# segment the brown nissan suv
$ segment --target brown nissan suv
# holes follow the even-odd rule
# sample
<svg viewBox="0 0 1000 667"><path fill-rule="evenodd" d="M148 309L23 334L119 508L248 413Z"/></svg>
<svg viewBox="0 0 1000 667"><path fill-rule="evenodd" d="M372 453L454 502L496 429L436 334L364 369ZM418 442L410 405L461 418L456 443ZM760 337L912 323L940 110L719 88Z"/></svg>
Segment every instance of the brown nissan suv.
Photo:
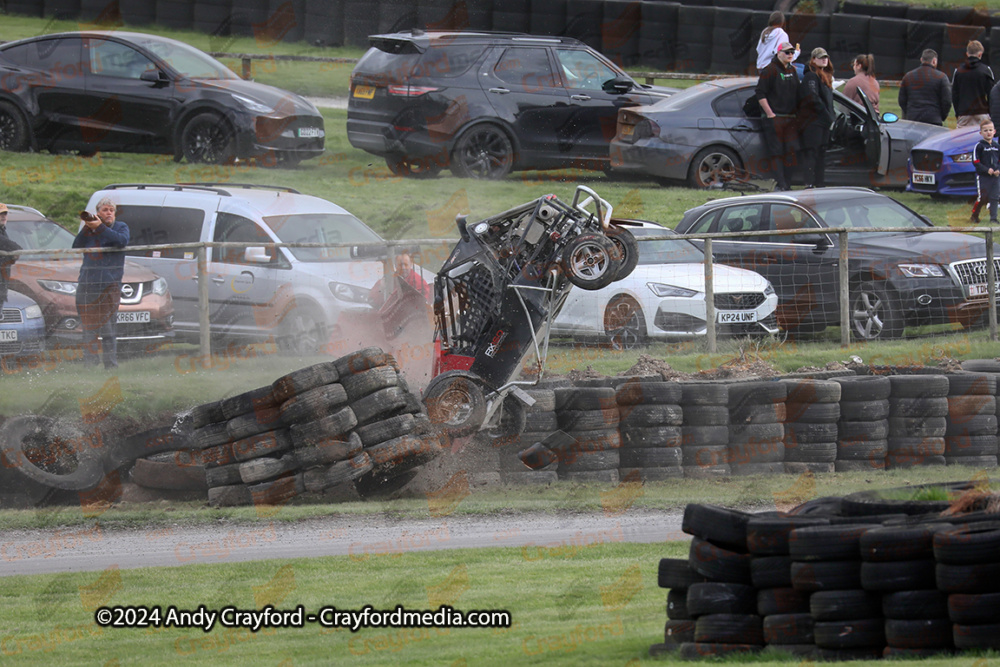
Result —
<svg viewBox="0 0 1000 667"><path fill-rule="evenodd" d="M57 255L40 253L22 255L11 269L10 288L32 297L42 309L47 335L51 342L78 343L83 337L75 301L75 296L81 261L80 254ZM166 281L145 268L126 261L118 320L117 332L119 343L134 346L152 346L172 338L173 305ZM36 210L28 207L9 205L7 228L8 236L23 248L50 251L71 248L74 235Z"/></svg>

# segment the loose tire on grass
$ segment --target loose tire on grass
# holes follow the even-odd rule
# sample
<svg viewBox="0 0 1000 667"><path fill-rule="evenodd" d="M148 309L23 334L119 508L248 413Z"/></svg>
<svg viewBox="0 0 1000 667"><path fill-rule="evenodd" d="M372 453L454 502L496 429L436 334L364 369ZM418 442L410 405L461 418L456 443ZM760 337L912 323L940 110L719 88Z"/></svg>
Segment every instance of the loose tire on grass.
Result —
<svg viewBox="0 0 1000 667"><path fill-rule="evenodd" d="M104 472L100 457L100 452L87 444L82 431L68 424L59 422L51 418L37 415L27 415L9 418L0 429L0 449L5 466L29 479L56 489L71 491L86 491L98 485L104 476Z"/></svg>

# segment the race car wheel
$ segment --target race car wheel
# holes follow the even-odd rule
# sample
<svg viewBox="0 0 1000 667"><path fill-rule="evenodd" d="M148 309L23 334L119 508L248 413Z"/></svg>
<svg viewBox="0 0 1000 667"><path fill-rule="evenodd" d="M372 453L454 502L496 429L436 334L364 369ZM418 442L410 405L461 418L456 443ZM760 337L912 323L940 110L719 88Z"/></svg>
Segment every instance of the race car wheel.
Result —
<svg viewBox="0 0 1000 667"><path fill-rule="evenodd" d="M527 421L527 413L524 404L514 396L507 395L503 400L490 424L485 430L487 435L493 440L519 436L525 429Z"/></svg>
<svg viewBox="0 0 1000 667"><path fill-rule="evenodd" d="M609 303L605 311L604 320L605 333L609 340L612 348L617 351L631 350L643 344L646 334L646 330L643 312L640 306L630 296L620 295L613 298Z"/></svg>
<svg viewBox="0 0 1000 667"><path fill-rule="evenodd" d="M616 250L616 258L620 262L620 267L614 280L621 280L629 276L638 264L639 256L639 246L634 236L628 229L615 225L610 225L606 235L614 243Z"/></svg>
<svg viewBox="0 0 1000 667"><path fill-rule="evenodd" d="M424 400L431 423L440 425L451 435L457 437L471 434L480 428L485 418L486 404L482 389L474 380L465 375L450 372L446 372L434 378L428 386L424 394Z"/></svg>
<svg viewBox="0 0 1000 667"><path fill-rule="evenodd" d="M608 285L616 279L620 265L616 257L616 248L611 240L601 234L581 234L568 243L563 253L563 268L569 281L576 286L586 290L598 290Z"/></svg>

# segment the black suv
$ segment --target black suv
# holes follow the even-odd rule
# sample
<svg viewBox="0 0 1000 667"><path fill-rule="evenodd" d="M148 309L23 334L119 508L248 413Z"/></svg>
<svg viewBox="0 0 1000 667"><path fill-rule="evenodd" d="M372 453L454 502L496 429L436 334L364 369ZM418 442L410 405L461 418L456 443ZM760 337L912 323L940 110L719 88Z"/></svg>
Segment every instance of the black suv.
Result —
<svg viewBox="0 0 1000 667"><path fill-rule="evenodd" d="M988 308L985 241L972 235L950 232L920 233L934 224L898 202L868 189L847 187L792 191L715 200L687 211L675 231L683 234L794 230L811 232L799 235L766 235L713 239L714 261L756 271L771 281L779 297L778 324L787 331L812 332L839 323L839 234L826 233L827 228L877 228L891 231L848 233L849 302L853 337L863 340L899 337L906 326L955 322L968 326L981 323ZM1000 246L995 245L996 256L1000 258ZM999 276L1000 260L994 260Z"/></svg>
<svg viewBox="0 0 1000 667"><path fill-rule="evenodd" d="M512 169L572 167L603 170L609 167L609 142L615 136L617 113L623 107L651 104L673 93L675 89L638 84L606 58L575 39L564 37L540 37L511 33L426 32L417 30L370 36L371 47L352 71L347 127L349 142L355 147L385 158L390 169L397 175L435 175L448 166L458 176L492 179L504 178Z"/></svg>

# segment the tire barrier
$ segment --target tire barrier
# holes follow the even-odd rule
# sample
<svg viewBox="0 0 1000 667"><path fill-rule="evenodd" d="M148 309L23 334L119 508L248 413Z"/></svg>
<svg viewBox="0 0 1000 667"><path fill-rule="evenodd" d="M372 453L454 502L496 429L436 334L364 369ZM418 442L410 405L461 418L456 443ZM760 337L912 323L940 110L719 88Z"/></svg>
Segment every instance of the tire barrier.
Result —
<svg viewBox="0 0 1000 667"><path fill-rule="evenodd" d="M121 18L125 24L139 26L152 24L156 19L155 4L146 0L119 0L119 6ZM8 8L10 7L10 3L8 3Z"/></svg>
<svg viewBox="0 0 1000 667"><path fill-rule="evenodd" d="M850 79L854 74L851 63L858 54L869 52L869 33L871 21L871 16L839 13L831 16L827 49L837 78Z"/></svg>
<svg viewBox="0 0 1000 667"><path fill-rule="evenodd" d="M527 32L530 27L531 5L530 0L504 0L500 2L494 2L492 12L492 29L497 31L518 32Z"/></svg>
<svg viewBox="0 0 1000 667"><path fill-rule="evenodd" d="M344 0L343 4L344 28L344 45L365 48L369 47L368 36L379 32L379 14L372 11L372 4L363 0Z"/></svg>
<svg viewBox="0 0 1000 667"><path fill-rule="evenodd" d="M679 405L682 395L680 383L634 378L620 383L614 391L621 425L622 447L620 454L619 478L641 481L660 481L684 476L683 464L682 438L683 408Z"/></svg>
<svg viewBox="0 0 1000 667"><path fill-rule="evenodd" d="M966 61L966 46L970 40L978 40L982 42L988 53L990 48L990 30L980 26L945 25L941 52L939 58L939 68L951 76L955 69Z"/></svg>
<svg viewBox="0 0 1000 667"><path fill-rule="evenodd" d="M640 63L640 31L642 23L642 9L645 4L634 0L604 0L603 19L601 26L601 46L598 50L621 66L630 67Z"/></svg>
<svg viewBox="0 0 1000 667"><path fill-rule="evenodd" d="M664 641L650 650L674 651L687 658L721 655L739 651L779 650L814 659L835 660L889 657L921 657L998 647L1000 585L996 578L1000 570L995 557L1000 545L1000 525L985 508L991 491L970 482L886 490L884 501L872 495L868 504L872 510L907 509L910 515L896 513L890 518L859 522L859 517L843 512L858 504L845 502L808 502L785 513L769 512L750 514L713 505L689 504L685 509L681 530L692 536L688 559L666 558L659 561L658 585L669 590ZM942 514L941 502L891 500L892 495L916 496L933 490L953 494L979 493L979 504L962 511L957 504Z"/></svg>
<svg viewBox="0 0 1000 667"><path fill-rule="evenodd" d="M834 472L837 452L838 423L840 416L841 385L831 380L794 379L781 381L787 388L784 443L785 451L785 471L791 473L814 472Z"/></svg>
<svg viewBox="0 0 1000 667"><path fill-rule="evenodd" d="M675 2L657 2L650 0L643 0L641 11L643 19L639 32L638 57L640 62L649 66L664 70L672 70L676 68L677 53L680 48L677 29L677 15L680 4Z"/></svg>
<svg viewBox="0 0 1000 667"><path fill-rule="evenodd" d="M730 384L728 402L730 417L728 451L728 461L733 475L767 474L784 471L784 423L786 415L785 401L787 386L777 381L752 381Z"/></svg>
<svg viewBox="0 0 1000 667"><path fill-rule="evenodd" d="M677 10L676 33L678 37L674 69L679 72L703 72L705 68L705 53L710 53L713 45L715 8L711 7L680 5Z"/></svg>
<svg viewBox="0 0 1000 667"><path fill-rule="evenodd" d="M241 0L233 10L230 22L230 35L240 37L255 37L255 27L264 25L268 17L268 0ZM315 4L320 0L310 0L310 4ZM340 3L333 4L339 11Z"/></svg>
<svg viewBox="0 0 1000 667"><path fill-rule="evenodd" d="M558 35L562 33L567 22L567 0L549 0L543 3L532 3L529 21L529 33L535 35Z"/></svg>
<svg viewBox="0 0 1000 667"><path fill-rule="evenodd" d="M754 32L752 13L740 9L716 8L712 30L711 64L708 70L712 73L738 73L748 75L756 75L756 44L760 34Z"/></svg>
<svg viewBox="0 0 1000 667"><path fill-rule="evenodd" d="M193 4L184 0L156 0L155 4L156 12L156 24L175 29L184 30L190 30L193 26L194 9Z"/></svg>
<svg viewBox="0 0 1000 667"><path fill-rule="evenodd" d="M878 77L883 78L900 79L906 73L907 33L912 23L904 19L873 17L870 23L870 35L877 35L879 39L871 40L868 51L875 56L876 72Z"/></svg>
<svg viewBox="0 0 1000 667"><path fill-rule="evenodd" d="M577 39L598 51L602 48L602 28L604 21L604 0L567 0L567 20L565 28L562 34Z"/></svg>

